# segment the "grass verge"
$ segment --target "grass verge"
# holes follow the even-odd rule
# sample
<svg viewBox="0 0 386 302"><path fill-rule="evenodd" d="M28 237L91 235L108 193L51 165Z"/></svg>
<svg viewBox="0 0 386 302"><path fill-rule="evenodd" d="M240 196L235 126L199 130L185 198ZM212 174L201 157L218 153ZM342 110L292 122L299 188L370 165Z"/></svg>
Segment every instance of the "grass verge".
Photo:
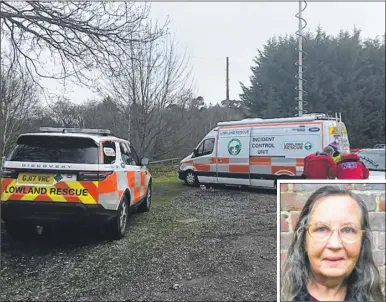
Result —
<svg viewBox="0 0 386 302"><path fill-rule="evenodd" d="M175 166L160 166L152 165L148 167L153 178L153 189L152 202L154 205L167 203L171 201L172 199L177 197L186 190L186 187L180 179L178 178L177 169Z"/></svg>

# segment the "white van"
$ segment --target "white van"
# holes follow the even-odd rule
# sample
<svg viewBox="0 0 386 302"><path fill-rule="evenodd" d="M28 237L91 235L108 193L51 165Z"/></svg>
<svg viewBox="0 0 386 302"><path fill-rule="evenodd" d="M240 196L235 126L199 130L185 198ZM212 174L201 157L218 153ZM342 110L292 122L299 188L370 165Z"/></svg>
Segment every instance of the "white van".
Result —
<svg viewBox="0 0 386 302"><path fill-rule="evenodd" d="M340 117L316 113L296 117L265 119L256 118L237 121L221 122L205 136L192 153L181 161L178 177L188 185L193 186L200 184L213 184L236 185L258 187L276 187L276 179L281 178L300 178L303 171L304 159L308 154L320 151L329 144L336 144L339 151L349 152L350 146L346 128Z"/></svg>

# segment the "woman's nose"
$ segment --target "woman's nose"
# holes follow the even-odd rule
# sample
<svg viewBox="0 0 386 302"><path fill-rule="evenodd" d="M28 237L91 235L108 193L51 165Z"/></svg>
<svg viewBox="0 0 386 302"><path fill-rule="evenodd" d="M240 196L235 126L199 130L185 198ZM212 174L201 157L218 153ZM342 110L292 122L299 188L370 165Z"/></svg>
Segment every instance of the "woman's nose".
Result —
<svg viewBox="0 0 386 302"><path fill-rule="evenodd" d="M333 248L338 248L342 247L342 243L340 238L339 233L338 231L332 231L332 233L327 243L328 247Z"/></svg>

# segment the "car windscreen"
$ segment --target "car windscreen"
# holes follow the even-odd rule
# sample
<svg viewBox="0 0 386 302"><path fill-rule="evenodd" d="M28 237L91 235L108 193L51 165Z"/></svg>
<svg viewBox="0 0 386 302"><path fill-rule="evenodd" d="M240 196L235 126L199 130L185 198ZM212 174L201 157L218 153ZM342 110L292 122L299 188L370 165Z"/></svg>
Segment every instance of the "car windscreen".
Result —
<svg viewBox="0 0 386 302"><path fill-rule="evenodd" d="M360 159L366 166L369 170L374 171L385 171L385 152L381 150L379 151L375 151L367 150L365 151L360 151L356 154L360 157Z"/></svg>
<svg viewBox="0 0 386 302"><path fill-rule="evenodd" d="M89 138L77 137L51 136L21 136L18 140L15 148L8 158L9 161L40 162L70 163L89 164L98 164L98 147L95 141Z"/></svg>

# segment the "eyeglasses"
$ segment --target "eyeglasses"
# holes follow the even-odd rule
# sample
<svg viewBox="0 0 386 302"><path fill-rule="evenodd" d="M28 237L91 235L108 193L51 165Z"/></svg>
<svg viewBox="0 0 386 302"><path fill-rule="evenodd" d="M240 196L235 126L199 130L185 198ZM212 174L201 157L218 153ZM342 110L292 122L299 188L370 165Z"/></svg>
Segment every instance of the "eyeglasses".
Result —
<svg viewBox="0 0 386 302"><path fill-rule="evenodd" d="M306 226L307 231L312 238L317 241L322 242L329 240L332 235L334 231L339 231L338 233L341 240L346 243L353 243L361 240L363 232L365 231L354 225L347 225L343 226L339 229L332 229L328 224L318 223L310 224Z"/></svg>

